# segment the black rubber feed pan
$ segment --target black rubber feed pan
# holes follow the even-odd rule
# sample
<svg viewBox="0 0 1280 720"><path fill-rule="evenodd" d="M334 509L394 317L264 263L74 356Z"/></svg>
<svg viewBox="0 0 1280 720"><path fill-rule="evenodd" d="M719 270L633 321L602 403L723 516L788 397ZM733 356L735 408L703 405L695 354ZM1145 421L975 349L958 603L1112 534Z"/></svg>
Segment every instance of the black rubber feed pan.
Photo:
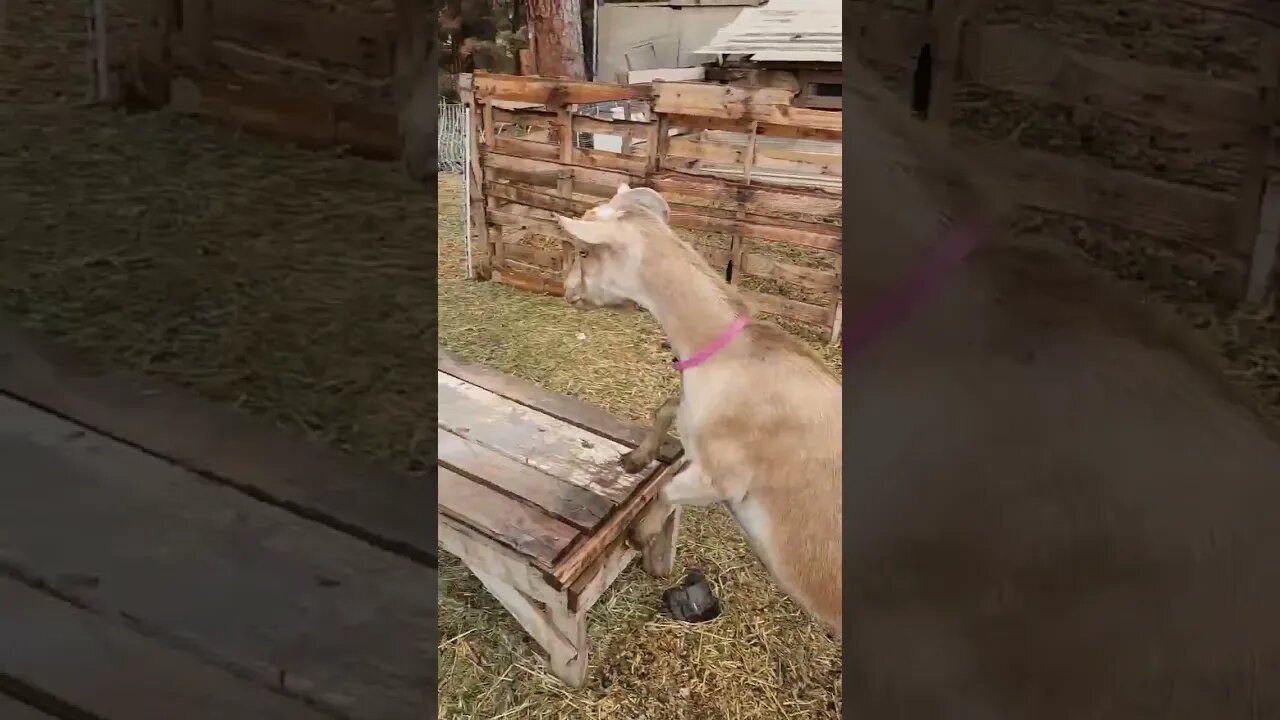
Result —
<svg viewBox="0 0 1280 720"><path fill-rule="evenodd" d="M710 583L698 569L691 569L680 584L665 591L662 597L664 605L673 618L680 621L694 623L706 622L718 617L721 611L720 603L713 593Z"/></svg>

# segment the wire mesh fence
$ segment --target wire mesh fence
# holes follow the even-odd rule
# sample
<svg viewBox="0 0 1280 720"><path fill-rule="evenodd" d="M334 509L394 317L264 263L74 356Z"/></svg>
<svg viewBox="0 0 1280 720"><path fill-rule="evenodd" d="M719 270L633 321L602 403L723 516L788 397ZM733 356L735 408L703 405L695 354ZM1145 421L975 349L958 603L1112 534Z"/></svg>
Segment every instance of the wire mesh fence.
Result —
<svg viewBox="0 0 1280 720"><path fill-rule="evenodd" d="M467 136L466 107L458 103L443 103L439 105L438 143L439 171L453 173L463 173L467 163Z"/></svg>

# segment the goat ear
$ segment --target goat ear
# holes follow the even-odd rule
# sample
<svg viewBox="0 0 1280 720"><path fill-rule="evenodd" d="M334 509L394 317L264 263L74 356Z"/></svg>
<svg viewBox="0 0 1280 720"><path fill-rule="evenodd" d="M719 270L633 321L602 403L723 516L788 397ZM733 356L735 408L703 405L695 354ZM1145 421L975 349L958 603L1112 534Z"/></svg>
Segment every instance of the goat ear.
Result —
<svg viewBox="0 0 1280 720"><path fill-rule="evenodd" d="M631 190L631 188L628 183L622 181L619 185L615 193L615 197L623 194Z"/></svg>
<svg viewBox="0 0 1280 720"><path fill-rule="evenodd" d="M604 223L588 220L579 220L557 215L557 220L564 231L569 234L573 241L588 245L598 245L608 243L611 235L609 226Z"/></svg>

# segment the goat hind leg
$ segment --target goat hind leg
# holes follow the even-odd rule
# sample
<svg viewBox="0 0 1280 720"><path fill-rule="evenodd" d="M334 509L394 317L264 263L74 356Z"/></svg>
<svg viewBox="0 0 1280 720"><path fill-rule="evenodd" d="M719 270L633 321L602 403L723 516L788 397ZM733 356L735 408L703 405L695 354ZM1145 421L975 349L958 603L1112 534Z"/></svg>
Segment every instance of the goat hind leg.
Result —
<svg viewBox="0 0 1280 720"><path fill-rule="evenodd" d="M669 397L653 412L651 429L638 447L622 456L621 463L624 469L629 473L638 473L653 462L677 415L681 396L677 394Z"/></svg>

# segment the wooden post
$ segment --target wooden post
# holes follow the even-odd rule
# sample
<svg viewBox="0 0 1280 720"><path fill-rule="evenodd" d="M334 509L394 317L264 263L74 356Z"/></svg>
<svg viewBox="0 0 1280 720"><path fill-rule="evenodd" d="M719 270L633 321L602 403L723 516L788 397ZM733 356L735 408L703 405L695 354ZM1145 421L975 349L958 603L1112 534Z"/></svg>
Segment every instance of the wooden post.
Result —
<svg viewBox="0 0 1280 720"><path fill-rule="evenodd" d="M93 30L93 43L95 55L96 100L101 103L107 102L111 98L108 60L107 13L104 0L92 0Z"/></svg>
<svg viewBox="0 0 1280 720"><path fill-rule="evenodd" d="M169 0L148 0L143 11L141 36L136 52L130 54L130 71L128 82L154 107L161 107L169 103L172 78L172 70L169 46L171 34L175 29L177 6Z"/></svg>
<svg viewBox="0 0 1280 720"><path fill-rule="evenodd" d="M211 0L182 0L182 21L181 34L187 59L198 68L203 68L207 65L210 53L212 40L211 29Z"/></svg>
<svg viewBox="0 0 1280 720"><path fill-rule="evenodd" d="M727 269L727 280L732 284L738 284L742 278L745 261L745 244L743 236L735 233L731 238L729 265ZM759 121L752 121L750 125L743 166L743 185L749 187L751 183L751 176L756 155ZM736 202L735 219L741 224L745 219L745 203L740 196Z"/></svg>
<svg viewBox="0 0 1280 720"><path fill-rule="evenodd" d="M646 185L650 180L650 176L658 172L661 168L663 156L668 152L669 146L670 121L667 115L662 113L653 113L654 117L649 127L648 148L646 163Z"/></svg>
<svg viewBox="0 0 1280 720"><path fill-rule="evenodd" d="M471 124L468 150L470 183L469 189L470 217L476 238L486 251L485 259L474 271L477 279L486 280L490 278L494 269L502 263L498 247L501 243L491 237L484 186L484 177L480 145L482 136L486 132L484 115L480 112L478 101L475 95L473 76L464 75L459 78L459 90L463 101L468 105ZM486 138L486 144L492 141ZM468 228L468 234L473 230Z"/></svg>
<svg viewBox="0 0 1280 720"><path fill-rule="evenodd" d="M632 138L629 131L622 136L621 143L620 154L627 155L631 154ZM631 101L624 101L623 108L624 119L629 123L632 119L632 110L633 106Z"/></svg>
<svg viewBox="0 0 1280 720"><path fill-rule="evenodd" d="M837 294L830 313L829 321L831 329L829 342L832 344L836 343L842 335L842 273L843 259L842 254L835 258L835 265L834 269L836 277L835 285L837 290Z"/></svg>
<svg viewBox="0 0 1280 720"><path fill-rule="evenodd" d="M1277 251L1280 244L1280 176L1272 175L1261 204L1259 228L1256 236L1249 268L1245 296L1245 303L1252 306L1263 304L1274 290L1274 276L1277 269Z"/></svg>
<svg viewBox="0 0 1280 720"><path fill-rule="evenodd" d="M573 127L573 116L568 108L556 108L557 114L556 126L559 149L559 160L564 166L572 165L574 160L575 138ZM574 185L572 172L559 178L557 188L559 194L566 198L572 198Z"/></svg>
<svg viewBox="0 0 1280 720"><path fill-rule="evenodd" d="M574 179L572 167L576 142L573 124L573 115L567 107L557 109L556 129L559 148L559 159L562 164L557 184L558 195L567 199L572 199L574 192ZM566 240L561 242L561 274L567 271L573 253L577 252L572 244Z"/></svg>
<svg viewBox="0 0 1280 720"><path fill-rule="evenodd" d="M1275 129L1280 114L1280 30L1266 27L1260 52L1257 111L1246 142L1247 164L1237 209L1237 242L1240 249L1251 256L1243 298L1246 305L1257 305L1265 300L1275 265L1277 233L1273 216L1276 190L1268 180L1277 158L1274 139Z"/></svg>
<svg viewBox="0 0 1280 720"><path fill-rule="evenodd" d="M961 0L935 0L931 15L931 52L932 72L927 113L928 122L944 134L948 133L954 110L954 97L959 71L960 48L965 19L961 6Z"/></svg>

